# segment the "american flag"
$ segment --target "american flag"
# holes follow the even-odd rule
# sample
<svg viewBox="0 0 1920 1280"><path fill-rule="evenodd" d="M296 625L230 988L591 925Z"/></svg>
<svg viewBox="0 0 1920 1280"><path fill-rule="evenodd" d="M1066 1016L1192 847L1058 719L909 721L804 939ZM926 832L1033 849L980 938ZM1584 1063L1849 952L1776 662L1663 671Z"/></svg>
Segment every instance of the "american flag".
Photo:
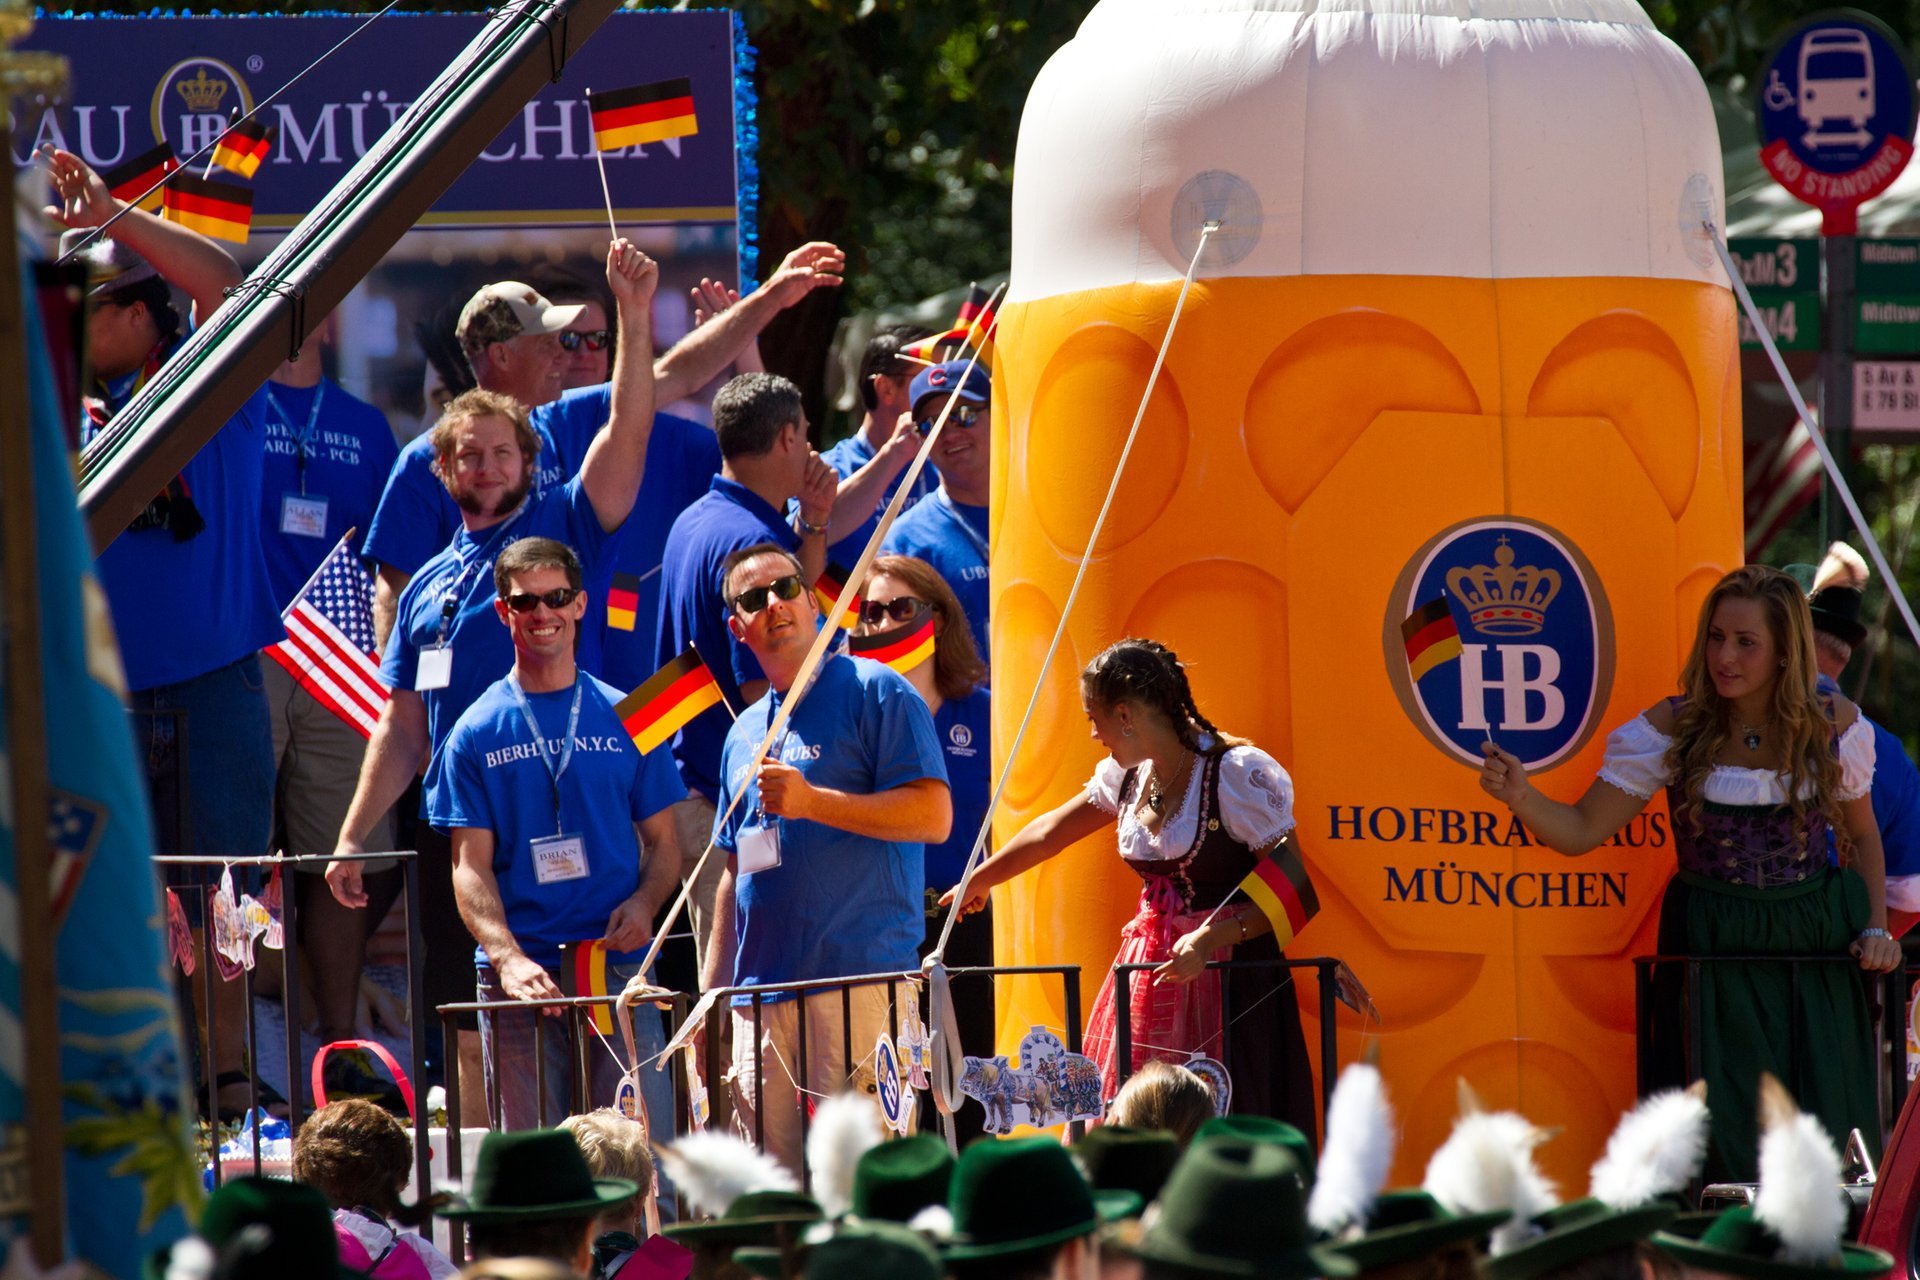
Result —
<svg viewBox="0 0 1920 1280"><path fill-rule="evenodd" d="M1745 552L1748 562L1755 561L1767 545L1805 508L1818 497L1824 480L1823 465L1807 425L1796 417L1791 426L1780 434L1748 443L1744 461Z"/></svg>
<svg viewBox="0 0 1920 1280"><path fill-rule="evenodd" d="M314 698L368 738L391 692L381 679L376 659L371 606L373 584L348 544L354 531L348 531L282 616L288 637L265 652L287 670Z"/></svg>

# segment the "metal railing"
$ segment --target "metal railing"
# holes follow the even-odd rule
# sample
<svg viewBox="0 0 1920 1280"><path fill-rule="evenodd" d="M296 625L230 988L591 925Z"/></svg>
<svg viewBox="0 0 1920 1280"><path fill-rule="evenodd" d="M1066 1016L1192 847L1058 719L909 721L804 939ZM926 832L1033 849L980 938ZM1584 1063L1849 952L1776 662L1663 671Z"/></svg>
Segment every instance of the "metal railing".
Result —
<svg viewBox="0 0 1920 1280"><path fill-rule="evenodd" d="M1227 970L1314 969L1318 983L1320 1032L1321 1130L1324 1134L1325 1113L1339 1073L1337 1049L1337 991L1334 976L1342 961L1336 957L1311 957L1294 959L1283 956L1268 960L1209 961L1206 965L1207 970ZM1122 1085L1131 1077L1133 1040L1131 993L1133 975L1158 969L1158 963L1114 964L1115 1062L1118 1083ZM1223 979L1219 1057L1223 1063L1231 1060L1235 1012L1227 1000L1228 985Z"/></svg>
<svg viewBox="0 0 1920 1280"><path fill-rule="evenodd" d="M215 1067L218 1023L217 974L212 920L220 875L227 867L283 868L281 914L283 941L283 999L288 1087L288 1128L297 1132L302 1121L305 1101L300 994L298 886L292 879L302 866L323 866L334 861L397 860L403 868L407 940L407 980L410 1065L413 1080L420 1083L425 1057L425 1020L418 1001L423 988L424 947L418 915L418 865L415 851L389 851L352 855L276 855L245 857L202 855L162 855L151 858L153 864L193 869L192 882L175 890L202 892L203 973L206 1024L199 1048L206 1092L206 1108L216 1135L210 1146L214 1184L222 1180L218 1133L218 1072ZM260 1173L260 1090L252 967L243 967L241 977L246 1012L244 1042L248 1063L253 1171ZM415 1186L430 1187L426 1113L423 1097L414 1109Z"/></svg>

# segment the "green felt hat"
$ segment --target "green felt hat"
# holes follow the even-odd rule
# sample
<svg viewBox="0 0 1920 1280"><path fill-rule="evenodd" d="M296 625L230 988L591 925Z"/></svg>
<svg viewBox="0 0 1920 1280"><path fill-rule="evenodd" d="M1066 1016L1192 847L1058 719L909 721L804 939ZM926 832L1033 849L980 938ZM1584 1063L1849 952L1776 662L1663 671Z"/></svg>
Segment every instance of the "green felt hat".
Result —
<svg viewBox="0 0 1920 1280"><path fill-rule="evenodd" d="M967 1147L957 1162L949 1199L956 1235L943 1251L948 1260L959 1261L996 1257L1045 1247L1092 1233L1104 1222L1139 1213L1140 1197L1127 1192L1094 1192L1065 1149L1051 1137L980 1139Z"/></svg>
<svg viewBox="0 0 1920 1280"><path fill-rule="evenodd" d="M1095 1190L1128 1191L1138 1194L1144 1203L1156 1200L1182 1153L1177 1139L1170 1132L1117 1125L1101 1125L1090 1130L1071 1150Z"/></svg>
<svg viewBox="0 0 1920 1280"><path fill-rule="evenodd" d="M907 1222L928 1205L946 1205L957 1161L942 1140L930 1134L919 1134L875 1145L860 1156L855 1168L851 1197L851 1214L862 1219Z"/></svg>
<svg viewBox="0 0 1920 1280"><path fill-rule="evenodd" d="M938 1252L922 1235L896 1222L863 1220L852 1216L812 1225L798 1248L804 1256L803 1275L808 1280L939 1280L946 1273ZM735 1250L733 1262L756 1276L777 1280L784 1275L781 1251L775 1248L752 1247Z"/></svg>
<svg viewBox="0 0 1920 1280"><path fill-rule="evenodd" d="M773 1190L746 1193L736 1198L719 1218L704 1222L670 1224L662 1227L662 1234L693 1247L712 1245L779 1245L782 1231L821 1220L824 1215L821 1206L811 1198L797 1192Z"/></svg>
<svg viewBox="0 0 1920 1280"><path fill-rule="evenodd" d="M1778 1257L1782 1242L1773 1231L1757 1219L1751 1206L1739 1205L1716 1214L1695 1214L1679 1219L1650 1238L1654 1246L1688 1266L1759 1280L1865 1280L1886 1275L1894 1269L1895 1260L1881 1249L1842 1243L1838 1256L1828 1265L1786 1261Z"/></svg>
<svg viewBox="0 0 1920 1280"><path fill-rule="evenodd" d="M220 1257L219 1272L236 1280L362 1280L365 1274L341 1265L330 1206L324 1195L311 1186L274 1178L245 1176L227 1181L212 1193L203 1210L197 1234ZM157 1280L168 1272L172 1246L148 1257L142 1275ZM249 1230L258 1226L266 1229L247 1236Z"/></svg>
<svg viewBox="0 0 1920 1280"><path fill-rule="evenodd" d="M470 1195L437 1212L450 1220L483 1223L593 1216L632 1202L641 1193L637 1183L623 1179L594 1179L572 1134L561 1129L487 1133L479 1149Z"/></svg>
<svg viewBox="0 0 1920 1280"><path fill-rule="evenodd" d="M1443 1247L1458 1243L1478 1241L1512 1216L1506 1210L1464 1215L1454 1215L1423 1189L1407 1189L1383 1193L1375 1200L1363 1233L1326 1243L1325 1248L1350 1260L1364 1272L1422 1258Z"/></svg>
<svg viewBox="0 0 1920 1280"><path fill-rule="evenodd" d="M1228 1138L1197 1138L1173 1171L1149 1219L1108 1243L1116 1251L1195 1277L1246 1277L1258 1280L1309 1280L1313 1277L1347 1277L1358 1271L1354 1262L1311 1241L1305 1214L1306 1195L1297 1159L1281 1144Z"/></svg>
<svg viewBox="0 0 1920 1280"><path fill-rule="evenodd" d="M1565 1203L1531 1219L1544 1233L1486 1263L1485 1270L1488 1280L1529 1280L1586 1259L1643 1241L1677 1216L1674 1206L1663 1202L1627 1209L1616 1209L1596 1199L1588 1198Z"/></svg>
<svg viewBox="0 0 1920 1280"><path fill-rule="evenodd" d="M1280 1145L1294 1156L1304 1184L1311 1188L1316 1170L1316 1154L1313 1142L1304 1132L1289 1123L1268 1117L1255 1115L1228 1115L1209 1118L1196 1131L1195 1138L1220 1137Z"/></svg>

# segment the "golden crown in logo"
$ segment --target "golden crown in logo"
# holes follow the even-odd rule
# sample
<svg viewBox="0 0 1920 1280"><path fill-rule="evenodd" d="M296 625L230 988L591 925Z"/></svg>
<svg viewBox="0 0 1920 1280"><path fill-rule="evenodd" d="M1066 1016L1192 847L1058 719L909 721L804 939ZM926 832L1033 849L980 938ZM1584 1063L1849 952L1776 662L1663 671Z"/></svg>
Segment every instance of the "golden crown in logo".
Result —
<svg viewBox="0 0 1920 1280"><path fill-rule="evenodd" d="M1468 611L1471 626L1482 634L1508 636L1535 635L1543 629L1546 611L1562 588L1561 574L1552 569L1534 566L1514 566L1514 553L1503 533L1495 552L1495 566L1482 564L1449 570L1446 576L1447 587Z"/></svg>
<svg viewBox="0 0 1920 1280"><path fill-rule="evenodd" d="M201 67L195 78L189 80L183 79L175 83L174 88L181 95L190 111L202 114L217 114L220 110L221 103L231 87L230 82L224 79L209 77L205 67Z"/></svg>

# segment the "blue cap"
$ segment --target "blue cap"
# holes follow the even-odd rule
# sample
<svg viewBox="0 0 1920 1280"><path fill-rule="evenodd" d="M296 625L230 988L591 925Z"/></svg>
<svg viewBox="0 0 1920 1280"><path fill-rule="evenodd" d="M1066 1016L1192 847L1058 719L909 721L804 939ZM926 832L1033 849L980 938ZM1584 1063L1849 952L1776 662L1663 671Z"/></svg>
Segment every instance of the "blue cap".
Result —
<svg viewBox="0 0 1920 1280"><path fill-rule="evenodd" d="M991 383L989 373L982 363L974 363L969 374L967 360L951 360L922 369L912 381L910 388L910 404L916 412L923 398L944 393L954 393L964 399L984 404L991 400Z"/></svg>

